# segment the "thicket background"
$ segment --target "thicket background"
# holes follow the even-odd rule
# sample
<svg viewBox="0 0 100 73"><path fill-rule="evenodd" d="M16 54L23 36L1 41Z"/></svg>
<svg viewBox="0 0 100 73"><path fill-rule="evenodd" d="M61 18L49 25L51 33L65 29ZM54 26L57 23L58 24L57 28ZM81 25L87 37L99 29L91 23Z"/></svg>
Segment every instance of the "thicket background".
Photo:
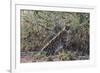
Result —
<svg viewBox="0 0 100 73"><path fill-rule="evenodd" d="M64 35L61 35L59 39L54 42L57 43L57 44L49 46L48 48L50 49L49 53L51 54L52 52L54 53L56 52L52 51L52 50L56 49L55 51L59 52L60 51L59 55L59 59L57 60L65 60L82 59L89 59L89 20L90 16L89 13L72 12L68 12L52 11L46 11L30 10L24 10L24 9L20 11L20 15L21 19L20 23L21 27L21 53L23 56L23 52L31 52L35 53L34 52L38 53L46 44L47 43L55 36L56 36L58 32L59 32L65 27L69 27L69 28ZM64 38L62 40L63 42L60 42L60 38ZM63 49L63 52L59 50L59 49ZM48 56L45 53L43 54L46 56ZM51 48L53 47L51 46L57 46L55 47ZM74 58L74 56L76 57L78 58ZM64 43L63 47L62 45ZM27 54L29 53L25 53ZM45 60L44 58L43 60ZM34 54L33 55L34 57ZM50 59L51 61L51 58Z"/></svg>

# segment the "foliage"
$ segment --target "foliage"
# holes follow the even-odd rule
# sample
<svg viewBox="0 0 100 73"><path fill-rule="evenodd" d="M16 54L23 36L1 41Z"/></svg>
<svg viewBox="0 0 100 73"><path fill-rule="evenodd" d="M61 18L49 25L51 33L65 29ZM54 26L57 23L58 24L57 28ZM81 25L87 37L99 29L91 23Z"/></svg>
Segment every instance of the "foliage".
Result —
<svg viewBox="0 0 100 73"><path fill-rule="evenodd" d="M62 60L72 60L76 58L73 56L77 56L77 57L81 55L82 56L88 55L89 57L89 20L90 16L89 13L73 12L68 12L52 11L47 11L31 10L26 10L22 9L20 12L20 16L21 36L21 52L36 52L36 53L32 55L39 58L37 59L40 60L40 56L44 61L43 57L46 59L44 60L48 60L49 57L49 60L52 56L50 57L45 54L49 53L47 51L43 52L41 53L43 54L37 55L37 54L44 46L47 43L59 32L66 26L67 26L71 27L67 30L66 31L71 33L67 33L62 34L59 38L63 38L61 40L64 42L60 42L59 39L54 42L58 44L57 47L53 47L52 50L55 49L55 50L59 48L59 43L63 44L63 51L57 51L60 53L55 54L55 52L54 51L53 57L57 56L57 59ZM78 55L73 54L75 51L77 54ZM54 43L51 43L55 45L52 46L56 46Z"/></svg>

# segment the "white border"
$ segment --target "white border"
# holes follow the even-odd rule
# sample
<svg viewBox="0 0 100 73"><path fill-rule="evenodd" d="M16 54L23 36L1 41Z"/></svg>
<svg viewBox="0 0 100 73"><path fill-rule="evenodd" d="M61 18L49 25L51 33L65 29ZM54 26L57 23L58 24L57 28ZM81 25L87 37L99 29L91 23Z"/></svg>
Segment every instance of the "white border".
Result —
<svg viewBox="0 0 100 73"><path fill-rule="evenodd" d="M12 51L11 49L12 56L11 54L12 58L11 67L12 72L16 72L23 71L21 72L28 71L32 71L45 70L60 69L73 68L71 67L75 68L84 67L95 65L95 59L94 61L95 57L95 50L94 52L95 48L95 22L94 24L95 20L95 9L93 8L83 8L79 7L81 8L76 7L74 8L75 7L59 6L51 6L35 5L29 5L25 4L27 5L21 4L15 4L15 7L13 7L12 20L12 25L13 23L12 28ZM68 61L60 62L62 61L58 62L46 62L32 63L20 64L20 9L38 10L56 11L60 11L75 12L87 12L85 13L89 12L90 14L90 60L80 61Z"/></svg>

